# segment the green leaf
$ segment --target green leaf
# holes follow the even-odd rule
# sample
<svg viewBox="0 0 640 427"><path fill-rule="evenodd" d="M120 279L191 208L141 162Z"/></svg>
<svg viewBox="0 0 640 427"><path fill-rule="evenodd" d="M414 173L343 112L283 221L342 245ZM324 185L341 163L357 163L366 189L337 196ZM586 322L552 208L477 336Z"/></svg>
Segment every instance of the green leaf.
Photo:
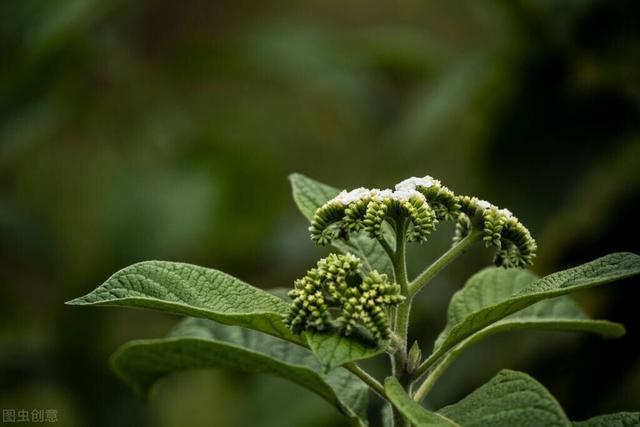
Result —
<svg viewBox="0 0 640 427"><path fill-rule="evenodd" d="M216 368L230 368L247 372L273 375L296 383L312 391L333 405L351 420L352 425L366 426L366 413L368 402L368 387L359 379L345 369L337 369L326 375L312 353L303 348L271 336L239 327L225 326L203 319L184 319L167 338L135 341L125 344L114 353L111 360L112 369L141 396L147 396L157 380L171 373L191 369Z"/></svg>
<svg viewBox="0 0 640 427"><path fill-rule="evenodd" d="M335 248L344 253L351 253L362 259L364 267L368 270L376 270L381 273L385 273L390 277L394 277L392 264L383 248L378 241L362 233L351 237L348 241L336 240L332 244ZM299 209L308 220L312 218L316 210L326 202L336 196L340 190L314 180L298 173L294 173L289 176L292 187L293 197ZM392 233L386 228L385 238L389 244L394 245L395 241Z"/></svg>
<svg viewBox="0 0 640 427"><path fill-rule="evenodd" d="M307 343L327 372L328 371L352 361L370 358L382 353L384 350L381 348L353 337L347 337L335 334L323 333L306 333Z"/></svg>
<svg viewBox="0 0 640 427"><path fill-rule="evenodd" d="M567 315L578 315L575 306L565 301L533 308L529 311L524 313L522 319L517 316L507 320L506 317L545 299L557 297L579 290L599 285L635 275L640 273L640 256L630 253L615 253L597 259L583 265L549 275L541 279L537 279L505 298L501 286L508 286L503 283L497 284L475 285L469 290L457 295L449 312L449 318L447 326L436 342L435 350L431 358L436 359L462 341L500 320L505 319L504 323L495 326L508 330L515 329L519 326L528 326L543 327L543 322L539 318L552 314L557 307ZM564 327L580 330L587 330L610 336L617 336L624 332L619 325L606 322L595 322L574 317L572 325L565 323ZM515 289L525 281L531 280L531 276L521 275L512 285ZM557 328L558 324L553 322L545 324L551 328ZM536 325L526 323L536 321Z"/></svg>
<svg viewBox="0 0 640 427"><path fill-rule="evenodd" d="M247 327L295 342L302 342L301 338L292 334L282 321L282 316L287 313L289 305L281 299L220 271L183 263L156 261L149 261L132 265L117 272L103 284L89 294L67 303L74 305L102 305L139 307L210 319L227 324Z"/></svg>
<svg viewBox="0 0 640 427"><path fill-rule="evenodd" d="M619 412L621 413L616 413L598 416L584 421L573 422L573 427L635 427L640 426L640 412Z"/></svg>
<svg viewBox="0 0 640 427"><path fill-rule="evenodd" d="M617 323L600 320L591 320L569 295L554 298L540 301L500 320L480 330L465 340L456 348L458 352L478 341L495 333L525 329L579 331L595 333L607 337L621 337L625 332L624 326ZM521 269L507 269L495 267L489 267L473 275L461 290L454 295L449 306L447 326L436 341L436 347L440 347L452 329L474 313L488 307L498 304L530 286L538 277L532 273Z"/></svg>
<svg viewBox="0 0 640 427"><path fill-rule="evenodd" d="M401 413L414 425L418 427L446 427L459 426L454 421L440 414L428 411L417 402L410 398L399 382L396 377L387 377L384 382L385 391L389 399L396 409Z"/></svg>
<svg viewBox="0 0 640 427"><path fill-rule="evenodd" d="M477 426L488 427L507 427L570 426L571 424L556 400L540 383L524 373L507 370L502 370L495 377L460 401L437 412L465 427Z"/></svg>

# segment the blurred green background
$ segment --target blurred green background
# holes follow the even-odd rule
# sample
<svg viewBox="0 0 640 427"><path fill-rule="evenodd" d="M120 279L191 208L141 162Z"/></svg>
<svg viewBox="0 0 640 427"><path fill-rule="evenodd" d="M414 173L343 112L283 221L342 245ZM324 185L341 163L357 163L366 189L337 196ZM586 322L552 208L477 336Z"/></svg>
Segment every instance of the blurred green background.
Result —
<svg viewBox="0 0 640 427"><path fill-rule="evenodd" d="M63 302L92 290L117 269L140 260L165 258L219 268L260 287L289 286L323 254L307 237L306 225L290 197L287 174L298 171L338 187L390 186L407 176L433 174L456 192L474 194L512 210L532 231L540 246L534 270L541 275L618 250L639 251L637 202L640 189L640 4L636 1L353 1L241 1L3 0L0 9L0 408L57 408L60 426L335 426L343 423L337 412L315 395L280 380L225 371L191 372L163 380L151 402L141 402L108 370L108 354L128 339L163 336L178 317L123 309L86 309L63 306ZM428 405L436 408L460 398L504 367L527 371L548 387L574 420L618 410L640 410L640 326L637 313L638 279L576 295L580 303L592 315L626 323L628 336L610 343L590 336L527 332L490 338L457 361L434 390ZM469 275L491 261L489 252L478 247L451 266L417 302L412 333L427 353L444 322L447 300ZM445 224L424 247L411 248L414 274L449 245L452 228ZM384 359L366 364L384 376Z"/></svg>

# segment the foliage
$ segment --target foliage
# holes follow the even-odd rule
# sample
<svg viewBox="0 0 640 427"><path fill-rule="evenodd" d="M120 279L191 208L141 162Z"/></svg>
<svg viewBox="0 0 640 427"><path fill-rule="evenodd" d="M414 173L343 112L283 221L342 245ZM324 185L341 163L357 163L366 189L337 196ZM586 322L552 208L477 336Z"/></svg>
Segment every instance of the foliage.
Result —
<svg viewBox="0 0 640 427"><path fill-rule="evenodd" d="M560 406L543 386L524 373L504 371L462 400L432 413L419 405L452 361L471 344L498 332L522 329L584 331L615 338L625 333L622 324L590 319L566 294L640 274L640 256L626 252L607 255L590 262L540 278L522 269L533 262L537 246L527 228L509 211L474 197L458 196L431 177L411 178L398 184L394 190L363 189L341 192L301 175L291 175L294 199L310 222L311 239L320 245L332 244L345 255L331 254L295 284L291 303L216 270L180 263L155 261L136 264L119 271L91 293L69 302L74 305L112 305L147 308L189 316L166 339L138 341L123 345L111 360L115 372L141 394L146 394L156 380L169 373L192 368L227 367L282 377L308 388L334 405L353 425L366 425L367 389L391 404L395 426L488 425L572 425ZM408 325L413 299L438 273L477 241L495 249L495 266L475 274L450 302L447 325L436 341L432 353L422 361L420 347L408 348ZM455 221L456 233L452 247L411 281L407 275L406 243L423 243L441 221ZM391 374L382 384L356 362L386 352L391 359ZM609 425L638 418L636 413L619 413L585 421L586 425Z"/></svg>

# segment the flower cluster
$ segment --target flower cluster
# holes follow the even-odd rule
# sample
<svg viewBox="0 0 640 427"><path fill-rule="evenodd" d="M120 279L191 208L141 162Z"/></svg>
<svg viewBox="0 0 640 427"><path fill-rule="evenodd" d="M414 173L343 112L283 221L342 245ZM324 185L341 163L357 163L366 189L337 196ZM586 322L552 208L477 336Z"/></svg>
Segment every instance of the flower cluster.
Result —
<svg viewBox="0 0 640 427"><path fill-rule="evenodd" d="M344 335L350 335L357 332L379 344L389 339L390 332L387 311L389 307L400 304L404 299L400 294L400 285L390 283L386 275L374 271L364 274L360 259L350 254L344 255L331 254L320 260L315 268L310 269L303 278L296 280L294 289L288 292L293 301L289 312L285 318L285 323L295 333L306 331L322 331L334 328Z"/></svg>
<svg viewBox="0 0 640 427"><path fill-rule="evenodd" d="M497 266L524 268L533 263L537 246L528 229L507 209L501 209L490 203L475 197L463 196L459 198L460 208L454 241L456 242L467 236L472 228L481 229L486 247L493 246L496 250L494 261Z"/></svg>
<svg viewBox="0 0 640 427"><path fill-rule="evenodd" d="M318 209L312 219L310 229L311 239L320 245L326 245L337 239L348 239L350 235L364 230L373 239L383 239L384 223L401 224L406 220L408 224L404 238L412 242L425 242L440 220L456 221L456 233L454 239L456 243L474 230L481 230L486 245L496 248L495 262L498 266L523 268L532 263L535 256L536 244L529 231L506 209L501 209L486 201L467 196L457 196L437 180L429 176L421 177L411 177L397 184L395 190L358 188L351 191L343 191Z"/></svg>
<svg viewBox="0 0 640 427"><path fill-rule="evenodd" d="M396 223L407 218L409 225L406 232L406 238L413 242L424 242L440 220L453 220L459 208L455 195L437 180L428 176L423 178L410 178L396 185L395 190L385 189L384 190L360 188L350 191L343 191L318 209L315 213L309 228L312 240L321 245L326 245L335 239L348 239L350 234L364 230L371 238L382 239L384 221L392 221Z"/></svg>

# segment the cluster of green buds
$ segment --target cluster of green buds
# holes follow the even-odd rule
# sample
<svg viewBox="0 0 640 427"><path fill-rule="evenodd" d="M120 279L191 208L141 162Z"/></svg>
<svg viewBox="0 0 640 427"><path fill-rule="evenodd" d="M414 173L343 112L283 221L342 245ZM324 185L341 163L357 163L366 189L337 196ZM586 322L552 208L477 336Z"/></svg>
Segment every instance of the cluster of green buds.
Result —
<svg viewBox="0 0 640 427"><path fill-rule="evenodd" d="M363 272L360 259L350 254L344 255L331 254L320 260L315 268L310 269L304 277L295 281L295 288L288 293L292 301L289 312L285 318L285 323L293 332L298 334L304 331L322 331L334 329L345 335L358 334L379 344L389 339L390 335L388 309L401 303L405 299L400 294L400 285L390 283L386 275L373 270L367 273Z"/></svg>
<svg viewBox="0 0 640 427"><path fill-rule="evenodd" d="M453 220L459 208L455 195L437 180L428 176L423 178L410 178L396 185L395 190L385 189L384 190L360 188L350 191L343 191L318 209L315 213L309 229L313 241L324 246L336 239L348 239L351 234L364 230L371 238L382 239L384 221L398 224L406 219L409 225L406 230L407 241L424 242L440 220Z"/></svg>
<svg viewBox="0 0 640 427"><path fill-rule="evenodd" d="M482 231L484 243L497 249L494 261L498 266L523 268L532 263L535 256L536 244L529 231L506 209L501 209L488 202L467 196L457 196L437 180L429 176L408 178L395 186L395 190L359 188L351 191L343 191L318 209L313 216L309 230L313 241L324 246L336 239L348 240L350 235L364 231L373 239L383 240L384 222L394 225L407 222L406 235L396 238L405 238L411 242L425 242L440 220L456 221L456 233L454 239L455 244L474 230Z"/></svg>
<svg viewBox="0 0 640 427"><path fill-rule="evenodd" d="M496 249L494 261L497 266L523 268L533 263L537 245L527 228L507 209L501 209L486 201L475 197L463 196L458 198L461 206L458 218L454 242L458 242L467 235L474 228L482 230L484 243L487 247L491 246Z"/></svg>

